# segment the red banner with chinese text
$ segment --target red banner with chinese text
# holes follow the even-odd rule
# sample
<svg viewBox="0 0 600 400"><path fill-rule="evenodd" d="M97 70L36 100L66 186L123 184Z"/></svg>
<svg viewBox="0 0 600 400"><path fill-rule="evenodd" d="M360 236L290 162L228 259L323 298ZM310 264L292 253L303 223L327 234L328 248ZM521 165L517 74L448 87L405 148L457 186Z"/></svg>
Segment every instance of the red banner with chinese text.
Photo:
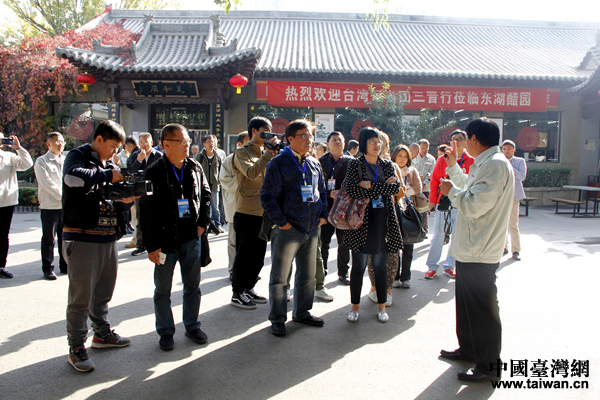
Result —
<svg viewBox="0 0 600 400"><path fill-rule="evenodd" d="M558 91L550 91L546 89L503 88L483 87L466 87L419 85L391 85L390 91L399 92L405 100L407 109L419 109L423 108L453 110L502 111L525 112L546 112L548 107L558 107ZM366 102L369 98L368 84L363 83L304 82L282 81L257 81L257 99L268 100L268 105L296 107L340 107L367 108ZM381 90L381 85L375 85L376 89Z"/></svg>

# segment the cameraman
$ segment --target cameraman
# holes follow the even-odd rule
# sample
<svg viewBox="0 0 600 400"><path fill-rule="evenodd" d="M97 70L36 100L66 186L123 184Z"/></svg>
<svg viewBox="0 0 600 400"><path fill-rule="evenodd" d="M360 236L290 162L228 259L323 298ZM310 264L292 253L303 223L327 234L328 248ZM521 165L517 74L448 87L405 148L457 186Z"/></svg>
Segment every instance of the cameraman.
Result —
<svg viewBox="0 0 600 400"><path fill-rule="evenodd" d="M264 264L267 242L258 237L261 229L264 209L261 204L260 194L268 162L278 153L277 149L271 149L264 147L267 142L274 145L279 145L279 140L275 137L267 139L272 128L270 121L263 117L254 117L248 124L249 141L236 150L234 158L234 168L238 185L236 193L236 212L234 216L234 228L236 232L236 255L233 266L232 277L232 292L231 305L244 309L257 309L256 303L267 303L267 299L257 294L254 289L258 276Z"/></svg>
<svg viewBox="0 0 600 400"><path fill-rule="evenodd" d="M452 229L458 210L443 211L439 209L440 198L439 187L441 178L448 177L446 170L448 166L445 157L440 157L437 161L431 176L429 204L428 206L429 210L434 211L434 230L426 263L428 270L425 274L425 279L431 279L436 275L444 244L445 232L445 225L450 223L450 229ZM466 149L466 133L458 129L451 133L450 139L452 143L456 142L457 162L462 172L468 175L470 166L474 163L474 158L467 153ZM444 264L444 274L452 278L455 278L455 261L453 257L448 255Z"/></svg>
<svg viewBox="0 0 600 400"><path fill-rule="evenodd" d="M107 318L108 304L112 297L116 281L117 269L117 216L113 202L102 198L101 188L107 184L122 181L123 177L118 167L113 164L112 159L119 147L125 140L125 132L120 125L107 119L99 125L95 131L92 144L85 144L69 152L64 163L62 208L63 224L63 250L68 266L69 283L67 313L67 333L70 347L68 361L78 372L89 372L95 368L93 361L88 357L85 346L88 332L87 323L88 315L91 320L94 332L92 348L125 347L130 343L130 339L118 335L113 331ZM133 203L134 197L120 199L125 203Z"/></svg>

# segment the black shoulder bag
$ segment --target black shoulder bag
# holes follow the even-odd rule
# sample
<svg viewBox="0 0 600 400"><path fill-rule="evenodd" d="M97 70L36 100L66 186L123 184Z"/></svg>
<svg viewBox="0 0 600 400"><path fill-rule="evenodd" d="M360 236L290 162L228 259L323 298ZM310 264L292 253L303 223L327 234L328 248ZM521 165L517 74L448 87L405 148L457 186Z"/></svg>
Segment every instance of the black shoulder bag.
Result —
<svg viewBox="0 0 600 400"><path fill-rule="evenodd" d="M422 242L425 238L426 232L423 226L422 216L415 207L411 199L407 195L406 200L406 209L402 210L397 201L396 203L398 216L401 230L402 238L404 244L414 244Z"/></svg>
<svg viewBox="0 0 600 400"><path fill-rule="evenodd" d="M272 219L267 215L266 211L264 211L263 215L261 228L258 236L259 238L268 242L270 241L271 237L272 230L274 229L275 225ZM281 208L281 203L284 198L294 184L301 175L301 171L297 171L296 173L284 188L279 197L278 202Z"/></svg>

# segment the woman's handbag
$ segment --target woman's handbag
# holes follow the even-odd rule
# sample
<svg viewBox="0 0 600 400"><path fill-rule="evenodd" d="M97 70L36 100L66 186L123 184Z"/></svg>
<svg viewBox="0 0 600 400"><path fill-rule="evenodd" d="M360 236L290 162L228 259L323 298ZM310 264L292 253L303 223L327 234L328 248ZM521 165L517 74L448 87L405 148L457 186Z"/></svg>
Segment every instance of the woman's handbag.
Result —
<svg viewBox="0 0 600 400"><path fill-rule="evenodd" d="M345 189L346 181L344 181L341 188L334 199L334 203L328 217L328 220L335 228L343 230L356 230L363 224L365 212L370 199L355 199L350 196ZM359 183L362 179L362 170L360 165L358 169L359 175Z"/></svg>
<svg viewBox="0 0 600 400"><path fill-rule="evenodd" d="M423 227L422 216L410 200L407 197L406 205L406 209L402 210L398 203L396 203L396 209L399 220L399 224L401 229L402 239L404 244L414 244L422 242L425 238L426 232Z"/></svg>
<svg viewBox="0 0 600 400"><path fill-rule="evenodd" d="M335 198L333 206L328 216L328 220L335 228L343 230L356 230L363 224L365 211L369 201L368 199L353 199L348 193L343 185Z"/></svg>

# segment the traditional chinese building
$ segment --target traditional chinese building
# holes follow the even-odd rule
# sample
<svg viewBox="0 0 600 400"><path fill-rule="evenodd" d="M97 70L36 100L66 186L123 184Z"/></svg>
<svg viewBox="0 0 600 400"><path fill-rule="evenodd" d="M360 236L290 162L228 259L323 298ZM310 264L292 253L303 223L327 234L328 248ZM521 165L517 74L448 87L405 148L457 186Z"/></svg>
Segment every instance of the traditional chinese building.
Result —
<svg viewBox="0 0 600 400"><path fill-rule="evenodd" d="M519 21L390 15L388 28L375 29L362 15L285 12L232 12L219 18L202 11L153 11L113 10L88 24L119 23L143 36L131 51L131 60L123 60L115 50L99 44L91 51L67 48L57 50L57 54L95 76L101 84L93 88L95 101L108 101L119 113L120 122L128 132L157 131L167 122L180 122L199 135L209 131L216 133L224 147L231 146L230 138L244 130L249 119L259 114L271 119L276 130L280 130L291 120L302 116L315 121L322 133L339 130L350 139L361 123L345 107L364 108L369 84L379 85L385 81L404 96L407 114L418 115L422 109L444 110L445 121L455 120L460 128L479 115L494 118L502 128L503 138L517 142L517 155L527 158L531 166L559 166L573 169L573 183L583 183L587 176L598 174L600 127L597 95L599 56L598 24ZM251 80L238 96L228 84L229 77L238 73ZM447 141L444 134L433 143Z"/></svg>

